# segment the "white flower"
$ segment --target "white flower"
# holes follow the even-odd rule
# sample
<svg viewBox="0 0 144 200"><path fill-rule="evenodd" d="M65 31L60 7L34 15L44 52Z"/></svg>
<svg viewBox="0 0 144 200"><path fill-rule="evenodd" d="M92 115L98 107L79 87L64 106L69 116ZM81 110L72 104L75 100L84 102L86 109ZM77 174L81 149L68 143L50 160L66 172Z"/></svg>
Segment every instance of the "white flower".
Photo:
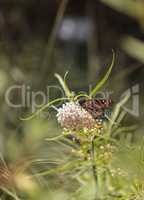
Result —
<svg viewBox="0 0 144 200"><path fill-rule="evenodd" d="M65 128L69 130L80 130L86 128L91 129L95 127L95 123L96 123L93 117L77 103L73 102L68 102L64 104L63 104L61 108L58 109L57 118L58 122L60 123L61 127Z"/></svg>

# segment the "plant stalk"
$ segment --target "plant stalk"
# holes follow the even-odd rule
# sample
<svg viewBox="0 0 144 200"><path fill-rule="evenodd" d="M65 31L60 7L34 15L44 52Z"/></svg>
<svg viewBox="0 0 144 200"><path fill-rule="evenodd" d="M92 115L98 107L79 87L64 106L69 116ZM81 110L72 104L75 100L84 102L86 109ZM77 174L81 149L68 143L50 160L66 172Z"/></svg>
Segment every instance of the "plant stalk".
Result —
<svg viewBox="0 0 144 200"><path fill-rule="evenodd" d="M94 180L96 186L97 188L97 180L98 182L97 173L97 169L95 161L95 148L94 139L92 139L92 144L91 153L92 165L92 169Z"/></svg>

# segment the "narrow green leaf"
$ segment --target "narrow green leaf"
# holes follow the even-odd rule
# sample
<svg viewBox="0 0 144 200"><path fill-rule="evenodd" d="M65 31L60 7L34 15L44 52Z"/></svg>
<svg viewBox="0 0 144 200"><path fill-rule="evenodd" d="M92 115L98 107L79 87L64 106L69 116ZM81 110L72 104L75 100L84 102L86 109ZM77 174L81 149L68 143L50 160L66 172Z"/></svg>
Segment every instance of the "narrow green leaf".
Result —
<svg viewBox="0 0 144 200"><path fill-rule="evenodd" d="M113 54L112 62L106 74L105 75L95 87L92 91L91 90L90 97L91 97L95 96L97 92L101 89L108 79L111 73L112 69L114 65L115 59L115 52L113 51L112 50Z"/></svg>
<svg viewBox="0 0 144 200"><path fill-rule="evenodd" d="M50 138L47 138L44 140L49 141L55 141L60 139L65 136L63 135L58 135L58 136Z"/></svg>
<svg viewBox="0 0 144 200"><path fill-rule="evenodd" d="M16 200L21 200L16 194L12 192L8 189L5 187L0 187L1 191L2 190L11 197Z"/></svg>
<svg viewBox="0 0 144 200"><path fill-rule="evenodd" d="M61 166L56 168L52 168L52 169L37 173L31 176L34 177L45 176L54 174L59 173L66 173L68 171L70 172L71 171L75 168L85 163L86 163L86 161L76 160L72 160L72 161L65 163Z"/></svg>
<svg viewBox="0 0 144 200"><path fill-rule="evenodd" d="M19 118L24 121L30 120L37 116L38 115L47 108L58 102L69 99L67 98L59 98L57 99L56 99L47 103L47 104L43 106L34 113L29 116L25 118Z"/></svg>
<svg viewBox="0 0 144 200"><path fill-rule="evenodd" d="M64 81L66 84L66 79L68 75L69 71L66 71L65 75L64 76Z"/></svg>
<svg viewBox="0 0 144 200"><path fill-rule="evenodd" d="M116 120L120 112L121 107L127 102L130 97L130 93L127 93L122 99L118 104L117 102L117 104L112 115L108 128L108 134L109 136L112 130L113 125L116 123Z"/></svg>
<svg viewBox="0 0 144 200"><path fill-rule="evenodd" d="M68 98L72 97L72 94L67 85L65 79L67 75L68 71L65 76L64 81L63 79L60 75L56 73L55 76L58 80L63 89L65 93Z"/></svg>
<svg viewBox="0 0 144 200"><path fill-rule="evenodd" d="M76 100L81 97L85 97L85 98L89 99L89 96L86 94L80 94L76 96L75 96L74 100Z"/></svg>

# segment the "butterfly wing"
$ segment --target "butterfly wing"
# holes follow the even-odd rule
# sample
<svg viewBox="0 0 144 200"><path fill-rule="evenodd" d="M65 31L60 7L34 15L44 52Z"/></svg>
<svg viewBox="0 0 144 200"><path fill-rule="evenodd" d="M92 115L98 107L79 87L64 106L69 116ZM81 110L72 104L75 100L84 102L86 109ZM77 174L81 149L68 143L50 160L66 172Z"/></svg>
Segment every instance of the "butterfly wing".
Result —
<svg viewBox="0 0 144 200"><path fill-rule="evenodd" d="M100 118L104 119L105 117L105 111L111 107L112 102L111 100L103 99L92 99L90 100L80 100L79 102L82 107L92 115L94 119L102 119Z"/></svg>

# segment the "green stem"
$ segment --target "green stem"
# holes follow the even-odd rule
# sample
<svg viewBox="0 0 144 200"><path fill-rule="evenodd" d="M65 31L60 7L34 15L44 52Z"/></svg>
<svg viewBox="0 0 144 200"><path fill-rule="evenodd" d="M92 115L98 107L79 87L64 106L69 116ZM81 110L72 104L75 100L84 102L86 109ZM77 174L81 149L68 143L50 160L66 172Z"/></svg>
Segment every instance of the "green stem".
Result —
<svg viewBox="0 0 144 200"><path fill-rule="evenodd" d="M94 180L97 188L97 179L98 181L97 174L97 169L95 161L95 148L94 139L92 139L92 146L91 153L92 165L92 169Z"/></svg>

